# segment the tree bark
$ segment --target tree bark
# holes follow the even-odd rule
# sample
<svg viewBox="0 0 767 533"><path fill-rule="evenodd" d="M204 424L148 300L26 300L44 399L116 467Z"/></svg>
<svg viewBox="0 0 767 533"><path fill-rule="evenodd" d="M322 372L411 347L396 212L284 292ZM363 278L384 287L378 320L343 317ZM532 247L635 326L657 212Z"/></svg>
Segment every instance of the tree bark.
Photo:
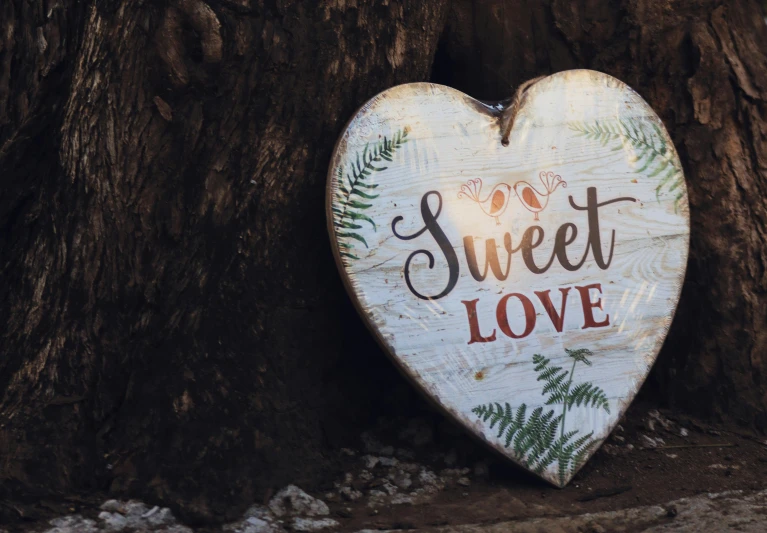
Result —
<svg viewBox="0 0 767 533"><path fill-rule="evenodd" d="M526 79L573 67L604 71L632 85L662 116L684 162L691 206L691 258L679 310L651 384L652 392L667 401L713 416L730 416L762 430L767 429L767 206L767 29L758 0L653 2L649 0L491 0L417 1L202 0L144 1L8 0L0 8L0 245L2 281L0 384L0 481L6 494L102 489L157 499L196 519L227 518L286 482L316 484L333 471L332 451L360 430L359 420L379 413L391 389L408 390L369 338L344 294L331 254L324 221L325 177L333 145L346 120L371 96L392 85L434 78L482 99L505 99Z"/></svg>

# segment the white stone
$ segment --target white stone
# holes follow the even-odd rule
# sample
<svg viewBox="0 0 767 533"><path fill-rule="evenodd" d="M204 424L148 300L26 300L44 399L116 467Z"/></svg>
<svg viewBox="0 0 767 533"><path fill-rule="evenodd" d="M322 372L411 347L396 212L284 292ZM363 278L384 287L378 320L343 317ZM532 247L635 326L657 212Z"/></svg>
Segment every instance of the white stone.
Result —
<svg viewBox="0 0 767 533"><path fill-rule="evenodd" d="M96 522L90 519L84 519L81 515L77 514L78 515L70 515L53 519L49 521L49 524L55 527L47 530L43 533L97 533L99 529L96 524ZM8 532L4 530L0 530L1 531Z"/></svg>
<svg viewBox="0 0 767 533"><path fill-rule="evenodd" d="M396 466L399 462L396 458L392 457L379 457L378 460L381 465L385 467L391 467Z"/></svg>
<svg viewBox="0 0 767 533"><path fill-rule="evenodd" d="M72 526L73 524L80 523L83 519L81 515L69 515L67 516L55 518L49 521L49 524L54 526L63 528Z"/></svg>
<svg viewBox="0 0 767 533"><path fill-rule="evenodd" d="M293 520L292 529L296 531L306 532L310 532L339 526L337 521L329 518L315 519L298 517Z"/></svg>
<svg viewBox="0 0 767 533"><path fill-rule="evenodd" d="M154 526L168 525L173 523L176 521L174 516L169 508L159 508L150 512L146 513L142 517L145 521Z"/></svg>
<svg viewBox="0 0 767 533"><path fill-rule="evenodd" d="M100 507L101 510L111 512L119 512L121 506L121 502L115 499L111 499L104 502Z"/></svg>
<svg viewBox="0 0 767 533"><path fill-rule="evenodd" d="M128 521L126 517L118 513L111 513L106 511L102 511L97 517L104 522L105 529L112 531L120 531L128 525Z"/></svg>
<svg viewBox="0 0 767 533"><path fill-rule="evenodd" d="M311 496L295 485L289 485L276 494L270 501L268 506L272 513L278 517L291 516L323 516L329 514L329 508L324 502Z"/></svg>
<svg viewBox="0 0 767 533"><path fill-rule="evenodd" d="M356 490L352 487L348 486L343 486L338 492L347 500L352 501L356 501L360 499L363 495L360 491Z"/></svg>
<svg viewBox="0 0 767 533"><path fill-rule="evenodd" d="M411 506L414 502L414 498L410 495L402 494L398 494L393 496L391 500L391 504L394 505L410 504Z"/></svg>

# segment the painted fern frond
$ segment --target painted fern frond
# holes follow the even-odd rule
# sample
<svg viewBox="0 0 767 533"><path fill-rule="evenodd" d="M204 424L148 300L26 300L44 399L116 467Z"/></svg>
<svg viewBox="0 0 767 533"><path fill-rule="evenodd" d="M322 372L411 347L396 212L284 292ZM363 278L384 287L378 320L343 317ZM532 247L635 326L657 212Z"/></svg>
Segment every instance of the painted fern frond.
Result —
<svg viewBox="0 0 767 533"><path fill-rule="evenodd" d="M380 195L375 193L378 184L368 183L367 179L374 172L379 172L387 169L383 162L392 162L396 152L408 139L409 127L399 131L390 139L386 137L371 147L369 142L349 165L346 171L340 166L337 171L337 180L336 205L332 209L341 256L353 260L359 259L354 250L356 244L361 243L367 248L368 244L359 231L367 224L377 231L376 222L365 212L372 207L372 202Z"/></svg>
<svg viewBox="0 0 767 533"><path fill-rule="evenodd" d="M579 406L603 408L606 412L610 412L608 400L606 394L600 387L596 386L589 382L579 384L572 389L567 404L570 409L574 405Z"/></svg>
<svg viewBox="0 0 767 533"><path fill-rule="evenodd" d="M498 428L497 438L505 443L519 462L539 474L554 466L560 485L564 485L566 479L578 470L598 442L592 439L594 432L578 437L579 430L565 431L566 415L573 407L598 408L610 412L607 395L601 388L589 382L572 385L577 364L593 365L589 358L593 353L587 349L565 349L566 355L573 361L569 370L553 364L550 359L540 354L534 354L532 359L538 382L543 382L542 395L547 396L546 405L562 405L562 414L556 415L553 409L546 410L543 406L536 407L527 417L528 407L523 403L515 411L509 403L502 405L497 402L474 407L472 411L492 428Z"/></svg>
<svg viewBox="0 0 767 533"><path fill-rule="evenodd" d="M535 370L538 374L537 381L543 381L544 385L542 392L543 395L550 394L545 403L548 405L564 403L566 396L566 392L569 386L568 378L568 372L561 367L552 365L549 360L539 354L535 354L532 359L535 364Z"/></svg>
<svg viewBox="0 0 767 533"><path fill-rule="evenodd" d="M650 178L660 178L656 188L656 199L660 202L660 195L664 190L669 193L679 188L684 182L682 168L670 139L655 122L632 118L597 121L592 123L578 122L570 122L567 127L577 135L599 143L603 146L613 145L612 151L626 150L632 152L633 156L630 160L635 167L635 171ZM684 195L681 191L674 197L676 211Z"/></svg>

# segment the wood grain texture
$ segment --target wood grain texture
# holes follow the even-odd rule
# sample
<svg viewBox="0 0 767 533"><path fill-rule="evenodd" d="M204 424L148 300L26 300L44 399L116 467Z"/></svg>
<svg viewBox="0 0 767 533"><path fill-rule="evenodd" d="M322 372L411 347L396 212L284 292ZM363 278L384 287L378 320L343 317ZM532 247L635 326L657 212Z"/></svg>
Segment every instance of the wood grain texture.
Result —
<svg viewBox="0 0 767 533"><path fill-rule="evenodd" d="M327 194L329 229L346 287L380 342L418 387L489 445L554 484L564 485L584 462L572 460L559 472L556 448L582 438L584 460L611 431L645 379L661 347L679 299L688 254L689 222L685 183L676 151L656 114L634 91L613 77L592 71L578 70L551 75L529 88L515 121L508 146L501 145L502 106L488 106L448 87L422 83L397 86L376 96L359 110L338 142L330 167ZM475 253L480 273L487 263L485 239L494 239L502 271L509 255L503 243L508 232L513 250L523 246L525 232L537 225L544 238L531 251L533 268L544 266L555 253L555 234L563 230L567 260L582 267L567 270L557 256L546 273L534 273L519 250L513 252L507 279L497 279L491 270L481 282L471 275L467 257ZM503 417L481 407L507 404L515 412L524 404L528 421L537 407L554 414L556 438L524 447L523 429L507 443ZM437 221L457 259L458 277L450 290L450 260L429 229L408 240L402 239L425 229L424 204ZM504 333L497 307L503 295L521 294L533 304L534 315L526 316L522 298L513 296L506 303L508 325L514 338ZM593 227L589 212L572 207L586 206L590 188L596 191L599 228ZM599 234L604 263L615 231L613 258L600 267L595 256L595 234ZM472 342L468 303L473 301L482 342ZM580 382L592 385L594 394L589 396L580 403L571 396ZM548 291L555 312L552 318L535 291ZM556 383L546 381L558 372L541 374L554 365L567 375ZM556 323L564 292L568 293L561 324ZM550 462L541 459L544 446L554 450ZM532 362L536 353L548 360L548 367ZM473 253L463 245L467 236L475 243ZM575 288L594 284L601 286L584 292ZM584 357L565 350L590 350ZM587 304L601 298L602 309ZM588 326L589 311L598 325Z"/></svg>

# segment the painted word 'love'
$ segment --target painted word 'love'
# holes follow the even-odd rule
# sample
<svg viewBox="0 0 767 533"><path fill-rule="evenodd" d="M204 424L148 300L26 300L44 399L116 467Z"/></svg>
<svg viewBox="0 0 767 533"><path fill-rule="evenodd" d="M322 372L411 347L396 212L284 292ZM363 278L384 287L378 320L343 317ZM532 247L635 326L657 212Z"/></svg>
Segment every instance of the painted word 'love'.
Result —
<svg viewBox="0 0 767 533"><path fill-rule="evenodd" d="M522 293L511 293L503 296L497 304L496 317L499 329L508 337L512 339L518 339L525 338L533 332L536 324L536 314L534 305L530 298ZM594 316L594 309L603 310L602 297L602 287L599 282L584 286L574 286L575 290L579 293L584 320L581 329L606 327L610 325L609 313L599 320ZM563 329L568 294L572 287L558 288L561 295L561 305L558 311L550 297L551 290L537 291L533 292L541 303L557 332L561 333ZM477 313L479 298L472 300L461 300L466 308L469 323L470 339L467 344L472 344L476 342L492 342L496 340L496 329L488 336L482 336ZM511 328L508 317L508 306L513 297L521 304L524 313L525 327L521 333L517 334ZM597 291L597 299L592 301L591 290Z"/></svg>

